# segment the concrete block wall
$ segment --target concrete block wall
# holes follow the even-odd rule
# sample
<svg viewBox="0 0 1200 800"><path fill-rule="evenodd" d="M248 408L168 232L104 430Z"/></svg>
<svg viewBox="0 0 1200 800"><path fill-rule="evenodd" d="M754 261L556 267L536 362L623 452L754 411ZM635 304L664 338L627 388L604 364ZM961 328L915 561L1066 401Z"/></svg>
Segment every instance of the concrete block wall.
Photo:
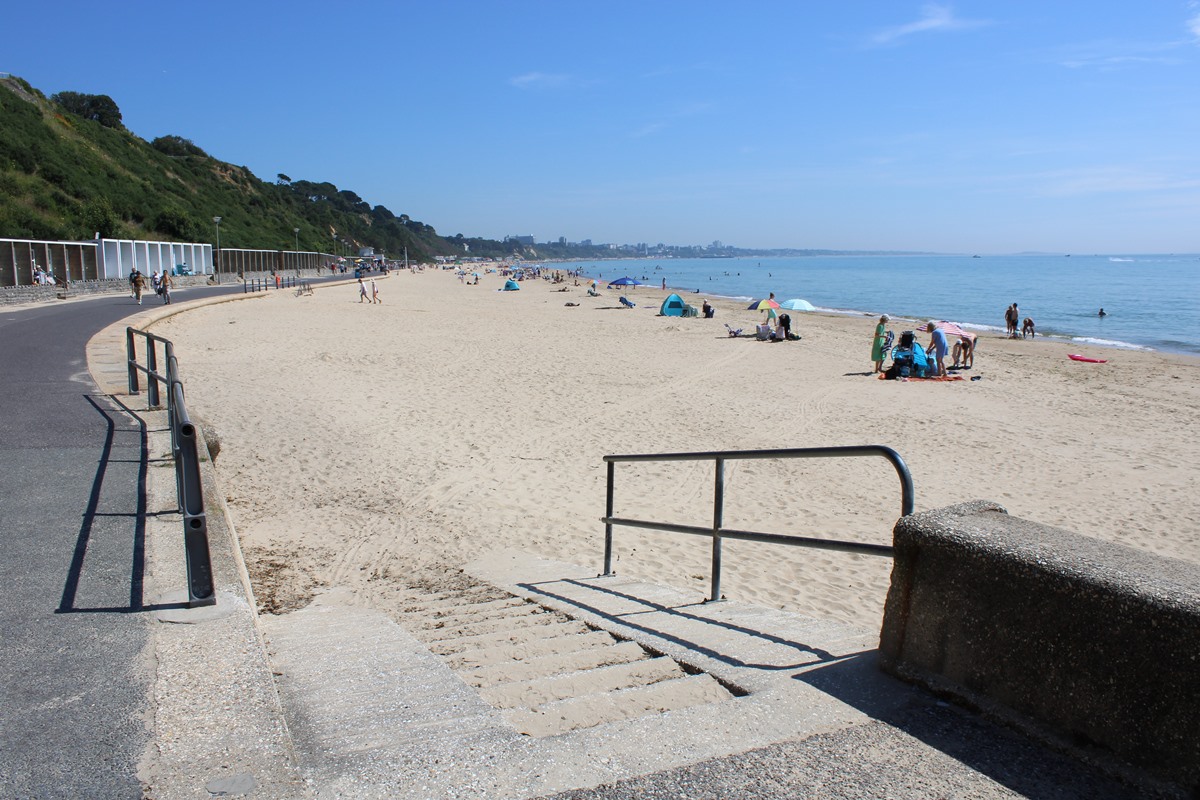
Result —
<svg viewBox="0 0 1200 800"><path fill-rule="evenodd" d="M94 295L117 294L128 294L130 290L127 278L113 280L82 281L70 283L65 294L62 286L49 285L19 286L8 286L0 287L0 306L42 302L52 302L64 299L73 299ZM172 277L175 288L206 284L209 276L205 275ZM152 290L147 289L147 296L154 298Z"/></svg>
<svg viewBox="0 0 1200 800"><path fill-rule="evenodd" d="M894 530L895 562L881 636L881 667L888 672L964 702L1097 759L1182 788L1200 798L1200 565L1170 559L1009 516L1003 507L983 500L901 518Z"/></svg>

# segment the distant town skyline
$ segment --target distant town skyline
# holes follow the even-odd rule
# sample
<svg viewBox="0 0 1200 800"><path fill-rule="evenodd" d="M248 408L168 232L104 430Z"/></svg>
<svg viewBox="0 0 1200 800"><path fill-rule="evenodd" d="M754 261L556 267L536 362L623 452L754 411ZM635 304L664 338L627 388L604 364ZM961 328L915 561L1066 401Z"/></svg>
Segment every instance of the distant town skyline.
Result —
<svg viewBox="0 0 1200 800"><path fill-rule="evenodd" d="M442 235L493 238L544 230L548 240L698 244L720 240L745 249L815 249L1004 253L1023 252L1184 253L1200 251L1200 103L1200 1L1135 4L1106 0L1085 4L1012 2L801 4L769 1L738 6L700 0L646 4L541 2L424 4L354 3L337 9L305 0L288 4L127 4L117 8L70 0L54 4L18 4L5 14L12 32L0 67L47 93L77 91L112 96L132 132L147 140L170 133L190 139L217 158L246 166L265 181L280 173L353 190L366 200L430 224Z"/></svg>

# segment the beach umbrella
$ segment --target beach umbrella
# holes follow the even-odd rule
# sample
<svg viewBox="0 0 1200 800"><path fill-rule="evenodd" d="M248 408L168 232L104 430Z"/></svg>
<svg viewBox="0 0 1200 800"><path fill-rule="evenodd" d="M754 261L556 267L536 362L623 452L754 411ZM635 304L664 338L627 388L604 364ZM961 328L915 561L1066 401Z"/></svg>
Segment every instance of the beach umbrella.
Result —
<svg viewBox="0 0 1200 800"><path fill-rule="evenodd" d="M797 298L790 299L780 303L780 308L788 310L799 311L812 311L816 309L811 303L803 299Z"/></svg>
<svg viewBox="0 0 1200 800"><path fill-rule="evenodd" d="M956 336L968 339L973 343L977 337L975 333L962 329L958 324L943 320L936 323L947 337L951 337ZM922 328L927 330L927 325Z"/></svg>
<svg viewBox="0 0 1200 800"><path fill-rule="evenodd" d="M778 302L771 299L755 300L748 306L748 310L758 310L776 309L780 308L780 304Z"/></svg>
<svg viewBox="0 0 1200 800"><path fill-rule="evenodd" d="M632 286L643 285L642 282L636 279L627 276L615 280L609 283L608 286L610 288L614 286Z"/></svg>

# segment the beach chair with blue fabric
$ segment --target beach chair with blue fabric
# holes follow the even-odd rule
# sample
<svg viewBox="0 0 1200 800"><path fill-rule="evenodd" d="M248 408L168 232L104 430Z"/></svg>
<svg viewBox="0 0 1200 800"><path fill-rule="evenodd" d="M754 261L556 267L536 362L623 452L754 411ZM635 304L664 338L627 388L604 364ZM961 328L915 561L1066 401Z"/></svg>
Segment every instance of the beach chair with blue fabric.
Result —
<svg viewBox="0 0 1200 800"><path fill-rule="evenodd" d="M636 308L635 304L626 297L622 296L618 299L622 305L628 308Z"/></svg>

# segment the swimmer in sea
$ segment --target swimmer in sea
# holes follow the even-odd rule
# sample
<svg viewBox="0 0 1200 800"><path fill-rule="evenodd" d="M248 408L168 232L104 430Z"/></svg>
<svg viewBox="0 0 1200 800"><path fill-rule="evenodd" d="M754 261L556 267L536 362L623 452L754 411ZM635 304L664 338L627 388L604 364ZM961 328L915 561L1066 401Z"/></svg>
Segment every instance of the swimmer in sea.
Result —
<svg viewBox="0 0 1200 800"><path fill-rule="evenodd" d="M1107 315L1103 308L1100 308L1098 315L1099 317L1103 317L1107 316Z"/></svg>

